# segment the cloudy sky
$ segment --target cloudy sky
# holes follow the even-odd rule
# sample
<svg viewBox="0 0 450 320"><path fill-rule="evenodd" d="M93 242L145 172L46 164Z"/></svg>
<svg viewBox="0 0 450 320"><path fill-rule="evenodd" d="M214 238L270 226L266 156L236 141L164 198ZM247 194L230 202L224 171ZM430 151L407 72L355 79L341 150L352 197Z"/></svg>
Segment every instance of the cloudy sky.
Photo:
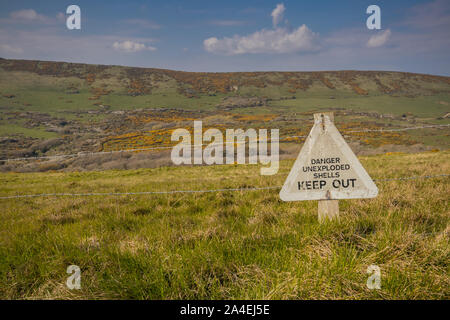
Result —
<svg viewBox="0 0 450 320"><path fill-rule="evenodd" d="M171 1L104 0L76 1L12 1L0 0L0 57L7 58L50 60L76 62L151 67L191 71L260 71L273 70L288 71L333 70L389 70L450 75L450 0L398 0L380 1L348 0L344 1L326 0L305 1L293 0L264 1L260 0L238 1L233 0L221 1L209 0ZM366 9L371 3L381 7L381 30L369 30L366 26ZM68 30L66 26L66 9L71 4L77 4L81 9L81 30Z"/></svg>

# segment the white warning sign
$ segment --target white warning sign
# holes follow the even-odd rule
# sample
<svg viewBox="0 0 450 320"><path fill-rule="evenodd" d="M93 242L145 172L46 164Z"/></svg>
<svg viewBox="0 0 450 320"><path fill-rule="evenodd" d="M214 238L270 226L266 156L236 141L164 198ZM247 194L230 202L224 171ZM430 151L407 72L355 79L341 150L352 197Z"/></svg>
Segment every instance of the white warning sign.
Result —
<svg viewBox="0 0 450 320"><path fill-rule="evenodd" d="M370 177L335 126L333 113L320 113L314 115L314 125L303 146L280 192L280 198L284 201L317 200L332 200L377 197L378 189Z"/></svg>

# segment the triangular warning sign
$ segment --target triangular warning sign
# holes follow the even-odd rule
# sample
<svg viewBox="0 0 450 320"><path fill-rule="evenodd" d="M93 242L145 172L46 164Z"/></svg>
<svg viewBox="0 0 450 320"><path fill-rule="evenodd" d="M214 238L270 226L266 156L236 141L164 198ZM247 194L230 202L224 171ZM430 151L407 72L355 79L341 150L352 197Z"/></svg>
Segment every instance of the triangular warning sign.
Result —
<svg viewBox="0 0 450 320"><path fill-rule="evenodd" d="M285 201L349 199L360 198L372 198L377 196L379 190L337 129L334 124L334 118L332 113L320 113L314 115L314 124L280 192L280 198Z"/></svg>

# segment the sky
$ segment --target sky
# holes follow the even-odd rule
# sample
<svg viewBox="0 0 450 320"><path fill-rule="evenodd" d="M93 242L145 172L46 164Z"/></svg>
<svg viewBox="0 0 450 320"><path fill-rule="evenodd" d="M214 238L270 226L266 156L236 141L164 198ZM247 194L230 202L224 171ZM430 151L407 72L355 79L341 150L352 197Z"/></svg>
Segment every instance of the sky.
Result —
<svg viewBox="0 0 450 320"><path fill-rule="evenodd" d="M0 0L0 58L45 60L160 68L188 71L217 72L242 71L309 71L332 70L379 70L413 72L450 76L450 0L399 0L377 1L353 0L338 1L334 0L281 0L271 1L259 0L239 1L235 0L219 1L214 0L164 1L73 0L69 2L59 0L47 1L12 1ZM81 11L81 30L69 30L66 25L66 8L73 4L78 5ZM370 15L365 12L370 5L378 5L381 11L381 29L368 29L366 21Z"/></svg>

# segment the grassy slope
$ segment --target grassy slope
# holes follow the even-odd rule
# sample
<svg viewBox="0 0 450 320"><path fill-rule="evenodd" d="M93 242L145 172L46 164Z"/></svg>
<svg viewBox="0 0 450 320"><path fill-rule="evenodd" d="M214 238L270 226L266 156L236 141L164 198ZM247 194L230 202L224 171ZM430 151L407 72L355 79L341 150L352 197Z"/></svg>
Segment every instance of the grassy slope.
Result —
<svg viewBox="0 0 450 320"><path fill-rule="evenodd" d="M422 118L436 118L445 114L450 106L439 103L442 101L450 101L450 95L446 94L438 94L440 95L422 96L412 98L408 97L396 97L383 95L369 97L352 95L338 99L332 99L317 97L300 97L295 100L285 100L277 103L277 105L288 107L286 111L298 112L299 111L309 111L312 107L319 108L334 108L336 107L361 111L367 111L371 112L375 111L382 114L388 114L401 115L406 113L410 113ZM443 123L438 121L435 123Z"/></svg>
<svg viewBox="0 0 450 320"><path fill-rule="evenodd" d="M16 111L36 111L64 118L75 117L65 111L98 110L98 104L108 105L114 110L169 107L191 110L214 110L224 96L234 95L267 97L274 100L269 102L269 108L251 108L235 111L241 113L287 113L308 111L319 108L326 109L338 107L342 108L400 115L408 112L430 122L448 123L448 120L435 120L449 111L450 97L450 78L405 73L385 72L309 72L279 73L275 72L257 73L188 73L164 70L30 61L8 60L0 60L0 118L5 112ZM0 121L0 135L8 134L9 121L5 115ZM40 129L28 131L24 127L23 135L41 138ZM100 88L111 92L97 97L95 90ZM67 94L68 89L74 87L80 90L78 94ZM297 99L277 101L277 99L293 96ZM235 84L239 88L236 92L230 89ZM325 79L331 87L327 87L320 79ZM368 95L358 93L354 85ZM13 133L20 132L20 123ZM138 96L132 96L129 92L138 92ZM193 93L193 97L189 97L186 90ZM2 95L16 95L11 99Z"/></svg>
<svg viewBox="0 0 450 320"><path fill-rule="evenodd" d="M266 299L337 298L446 299L450 298L449 261L449 177L422 180L377 182L381 193L376 199L340 201L341 220L320 225L317 220L317 201L286 203L280 201L276 190L263 191L135 196L40 198L1 200L0 257L0 298L165 298L262 298ZM261 177L257 166L188 167L77 173L43 173L21 174L9 173L0 175L0 195L52 192L109 192L223 188L282 185L293 161L284 161L277 176ZM372 178L383 178L450 173L450 151L410 155L398 154L360 158ZM67 266L71 264L79 265L82 270L82 290L70 292L65 286ZM366 269L371 263L381 267L381 291L371 291L366 288Z"/></svg>

